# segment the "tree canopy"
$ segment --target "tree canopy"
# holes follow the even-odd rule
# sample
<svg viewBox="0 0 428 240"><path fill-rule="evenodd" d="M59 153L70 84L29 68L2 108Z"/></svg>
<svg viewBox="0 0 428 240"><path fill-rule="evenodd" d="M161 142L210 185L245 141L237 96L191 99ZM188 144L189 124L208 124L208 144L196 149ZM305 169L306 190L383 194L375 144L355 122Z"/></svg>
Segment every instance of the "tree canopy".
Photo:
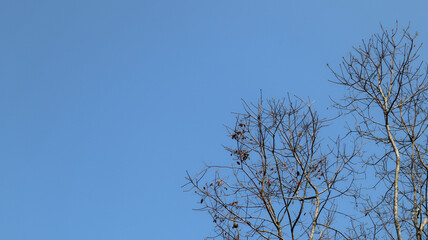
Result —
<svg viewBox="0 0 428 240"><path fill-rule="evenodd" d="M227 127L228 135L235 144L224 148L230 153L231 161L206 166L198 175L187 174L186 190L192 191L200 197L201 210L211 215L214 225L214 233L208 238L232 239L428 239L428 160L427 129L428 125L427 102L427 65L418 59L422 44L416 43L417 33L412 33L409 27L402 29L398 25L390 31L381 26L381 31L354 48L338 67L330 67L333 78L330 82L343 87L343 99L333 99L332 104L338 112L335 116L323 117L316 110L310 99L289 96L280 100L260 100L254 104L243 101L243 111L236 114L235 125ZM327 127L342 117L348 123L343 129L343 136L331 136ZM374 176L366 177L369 172Z"/></svg>

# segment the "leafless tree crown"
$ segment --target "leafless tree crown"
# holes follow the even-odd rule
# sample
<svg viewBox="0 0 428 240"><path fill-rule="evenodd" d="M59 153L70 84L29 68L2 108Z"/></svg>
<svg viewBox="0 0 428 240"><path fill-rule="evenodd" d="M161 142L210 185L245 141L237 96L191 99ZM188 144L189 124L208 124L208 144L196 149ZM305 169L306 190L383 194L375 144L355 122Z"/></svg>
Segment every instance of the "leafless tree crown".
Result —
<svg viewBox="0 0 428 240"><path fill-rule="evenodd" d="M336 199L354 194L353 185L350 161L358 154L360 146L355 144L351 150L342 145L342 139L337 138L328 145L321 141L320 134L328 120L321 120L309 102L298 99L293 100L289 99L279 101L271 100L266 103L260 102L255 105L249 105L244 102L244 112L237 115L236 125L232 128L228 128L229 135L235 142L235 147L226 148L230 153L232 164L223 166L208 166L202 173L195 177L188 176L189 185L201 198L202 209L210 213L216 226L216 237L227 239L312 239L317 236L322 239L330 239L340 236L341 232L332 226L337 208Z"/></svg>
<svg viewBox="0 0 428 240"><path fill-rule="evenodd" d="M345 88L343 99L334 100L334 105L348 121L348 127L343 129L345 137L328 136L327 126L333 119L321 118L314 109L311 102L289 96L285 99L264 101L260 99L256 104L243 103L243 112L236 114L236 125L227 128L229 136L235 144L225 148L230 154L230 159L217 165L210 165L197 175L187 174L186 190L195 192L200 198L201 210L210 213L215 227L214 234L208 238L236 239L428 239L428 206L427 195L428 191L427 126L427 69L425 64L418 60L421 46L415 43L416 34L412 34L408 28L401 30L398 26L389 31L384 29L354 49L342 62L337 70L332 70L335 79L330 81ZM374 175L369 177L360 170L362 166ZM370 191L375 186L376 192Z"/></svg>
<svg viewBox="0 0 428 240"><path fill-rule="evenodd" d="M350 127L350 131L359 135L375 144L377 154L372 156L365 163L374 167L376 171L377 180L383 183L385 190L377 200L370 197L362 199L366 202L364 210L372 221L371 233L380 236L386 236L390 239L427 239L426 225L428 221L427 214L427 173L428 169L427 152L427 89L428 85L426 65L418 59L421 46L415 43L416 34L410 33L409 28L402 30L397 27L388 32L383 27L381 33L375 35L353 51L342 63L339 71L333 71L336 79L334 83L344 86L346 90L344 99L336 102L335 106L354 117L356 126ZM379 150L384 151L383 155L379 155Z"/></svg>

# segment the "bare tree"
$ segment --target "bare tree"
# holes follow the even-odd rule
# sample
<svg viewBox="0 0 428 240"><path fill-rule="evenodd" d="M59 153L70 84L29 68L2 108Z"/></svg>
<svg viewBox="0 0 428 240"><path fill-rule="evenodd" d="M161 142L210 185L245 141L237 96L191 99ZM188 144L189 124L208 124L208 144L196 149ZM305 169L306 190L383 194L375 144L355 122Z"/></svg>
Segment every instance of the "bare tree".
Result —
<svg viewBox="0 0 428 240"><path fill-rule="evenodd" d="M410 32L408 27L402 30L397 25L392 31L381 27L381 32L362 42L342 62L338 70L332 70L335 78L332 82L345 88L343 99L334 101L334 105L348 121L345 138L328 136L327 127L336 118L326 119L320 118L310 102L295 98L280 100L260 101L256 104L243 103L244 111L236 115L236 125L226 128L236 146L226 148L230 153L232 160L218 165L210 165L194 177L188 173L186 188L199 195L202 206L200 210L208 212L212 216L216 231L212 238L229 239L375 239L428 239L428 122L427 105L428 77L426 65L418 59L421 46L415 43L417 35ZM349 206L350 201L355 203L355 207Z"/></svg>
<svg viewBox="0 0 428 240"><path fill-rule="evenodd" d="M350 239L343 231L332 226L338 212L337 199L357 194L353 188L353 172L350 161L359 154L360 147L355 140L351 145L351 149L346 149L340 138L330 142L320 139L320 133L328 121L319 117L310 104L299 99L292 100L290 98L278 101L274 100L254 105L243 103L244 112L237 114L235 126L228 128L229 134L237 146L227 148L232 159L223 165L206 167L202 172L194 177L189 174L187 188L200 196L202 206L200 210L206 211L212 216L216 234L211 238L235 239Z"/></svg>
<svg viewBox="0 0 428 240"><path fill-rule="evenodd" d="M375 200L372 195L359 200L365 203L363 210L372 221L371 236L374 240L378 236L390 239L428 239L426 228L428 221L427 195L428 183L427 134L426 130L428 126L427 103L427 90L428 86L426 65L418 60L421 45L416 45L415 40L417 34L411 34L408 27L400 31L398 24L395 28L389 31L382 27L381 33L373 36L367 41L363 41L361 46L355 48L348 58L344 58L339 71L334 71L335 79L334 83L344 86L346 90L344 99L336 102L336 107L352 115L355 119L355 126L348 128L353 132L377 145L371 148L378 153L373 155L365 163L375 168L377 181L384 184L383 190ZM380 157L379 150L385 151Z"/></svg>

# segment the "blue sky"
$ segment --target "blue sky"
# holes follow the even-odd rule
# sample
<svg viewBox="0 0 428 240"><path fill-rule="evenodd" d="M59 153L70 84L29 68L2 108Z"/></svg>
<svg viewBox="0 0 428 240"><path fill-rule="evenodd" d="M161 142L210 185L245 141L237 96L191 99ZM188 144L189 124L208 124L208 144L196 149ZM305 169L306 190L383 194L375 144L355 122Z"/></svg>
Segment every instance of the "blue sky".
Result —
<svg viewBox="0 0 428 240"><path fill-rule="evenodd" d="M198 199L191 194L181 192L186 170L197 172L206 163L223 161L228 157L221 145L228 142L223 124L232 124L234 119L230 113L241 110L241 99L256 100L261 88L265 98L280 98L289 93L312 98L320 110L329 105L328 96L342 93L326 81L332 76L325 64L336 65L361 39L379 31L379 22L391 28L397 19L403 26L411 22L413 30L419 31L419 41L428 43L428 1L342 1L216 0L173 0L113 1L109 0L39 1L2 0L0 7L0 238L9 240L178 239L201 239L211 232L212 223L206 215L191 210L198 207ZM422 58L427 59L426 48L422 48Z"/></svg>

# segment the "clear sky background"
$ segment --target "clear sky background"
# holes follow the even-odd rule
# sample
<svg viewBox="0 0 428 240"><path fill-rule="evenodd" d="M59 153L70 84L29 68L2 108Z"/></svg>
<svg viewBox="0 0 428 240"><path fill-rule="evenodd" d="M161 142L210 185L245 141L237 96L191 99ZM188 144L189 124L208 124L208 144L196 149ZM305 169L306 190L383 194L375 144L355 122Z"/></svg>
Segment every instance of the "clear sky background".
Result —
<svg viewBox="0 0 428 240"><path fill-rule="evenodd" d="M325 63L337 66L341 58L363 39L378 31L380 22L390 29L398 19L402 26L412 23L412 29L420 33L419 41L428 43L428 1L365 0L353 1L336 0L310 1L264 0L164 0L117 1L105 0L42 1L1 0L0 5L0 239L15 240L40 240L201 239L211 232L213 224L207 215L191 210L198 207L198 199L190 193L181 192L186 169L194 173L208 163L224 161L228 156L221 145L228 142L223 124L232 124L234 119L230 113L241 110L241 99L256 100L261 88L265 98L280 98L289 93L312 98L320 110L329 105L328 96L341 93L326 80L332 77ZM428 60L426 46L421 53Z"/></svg>

